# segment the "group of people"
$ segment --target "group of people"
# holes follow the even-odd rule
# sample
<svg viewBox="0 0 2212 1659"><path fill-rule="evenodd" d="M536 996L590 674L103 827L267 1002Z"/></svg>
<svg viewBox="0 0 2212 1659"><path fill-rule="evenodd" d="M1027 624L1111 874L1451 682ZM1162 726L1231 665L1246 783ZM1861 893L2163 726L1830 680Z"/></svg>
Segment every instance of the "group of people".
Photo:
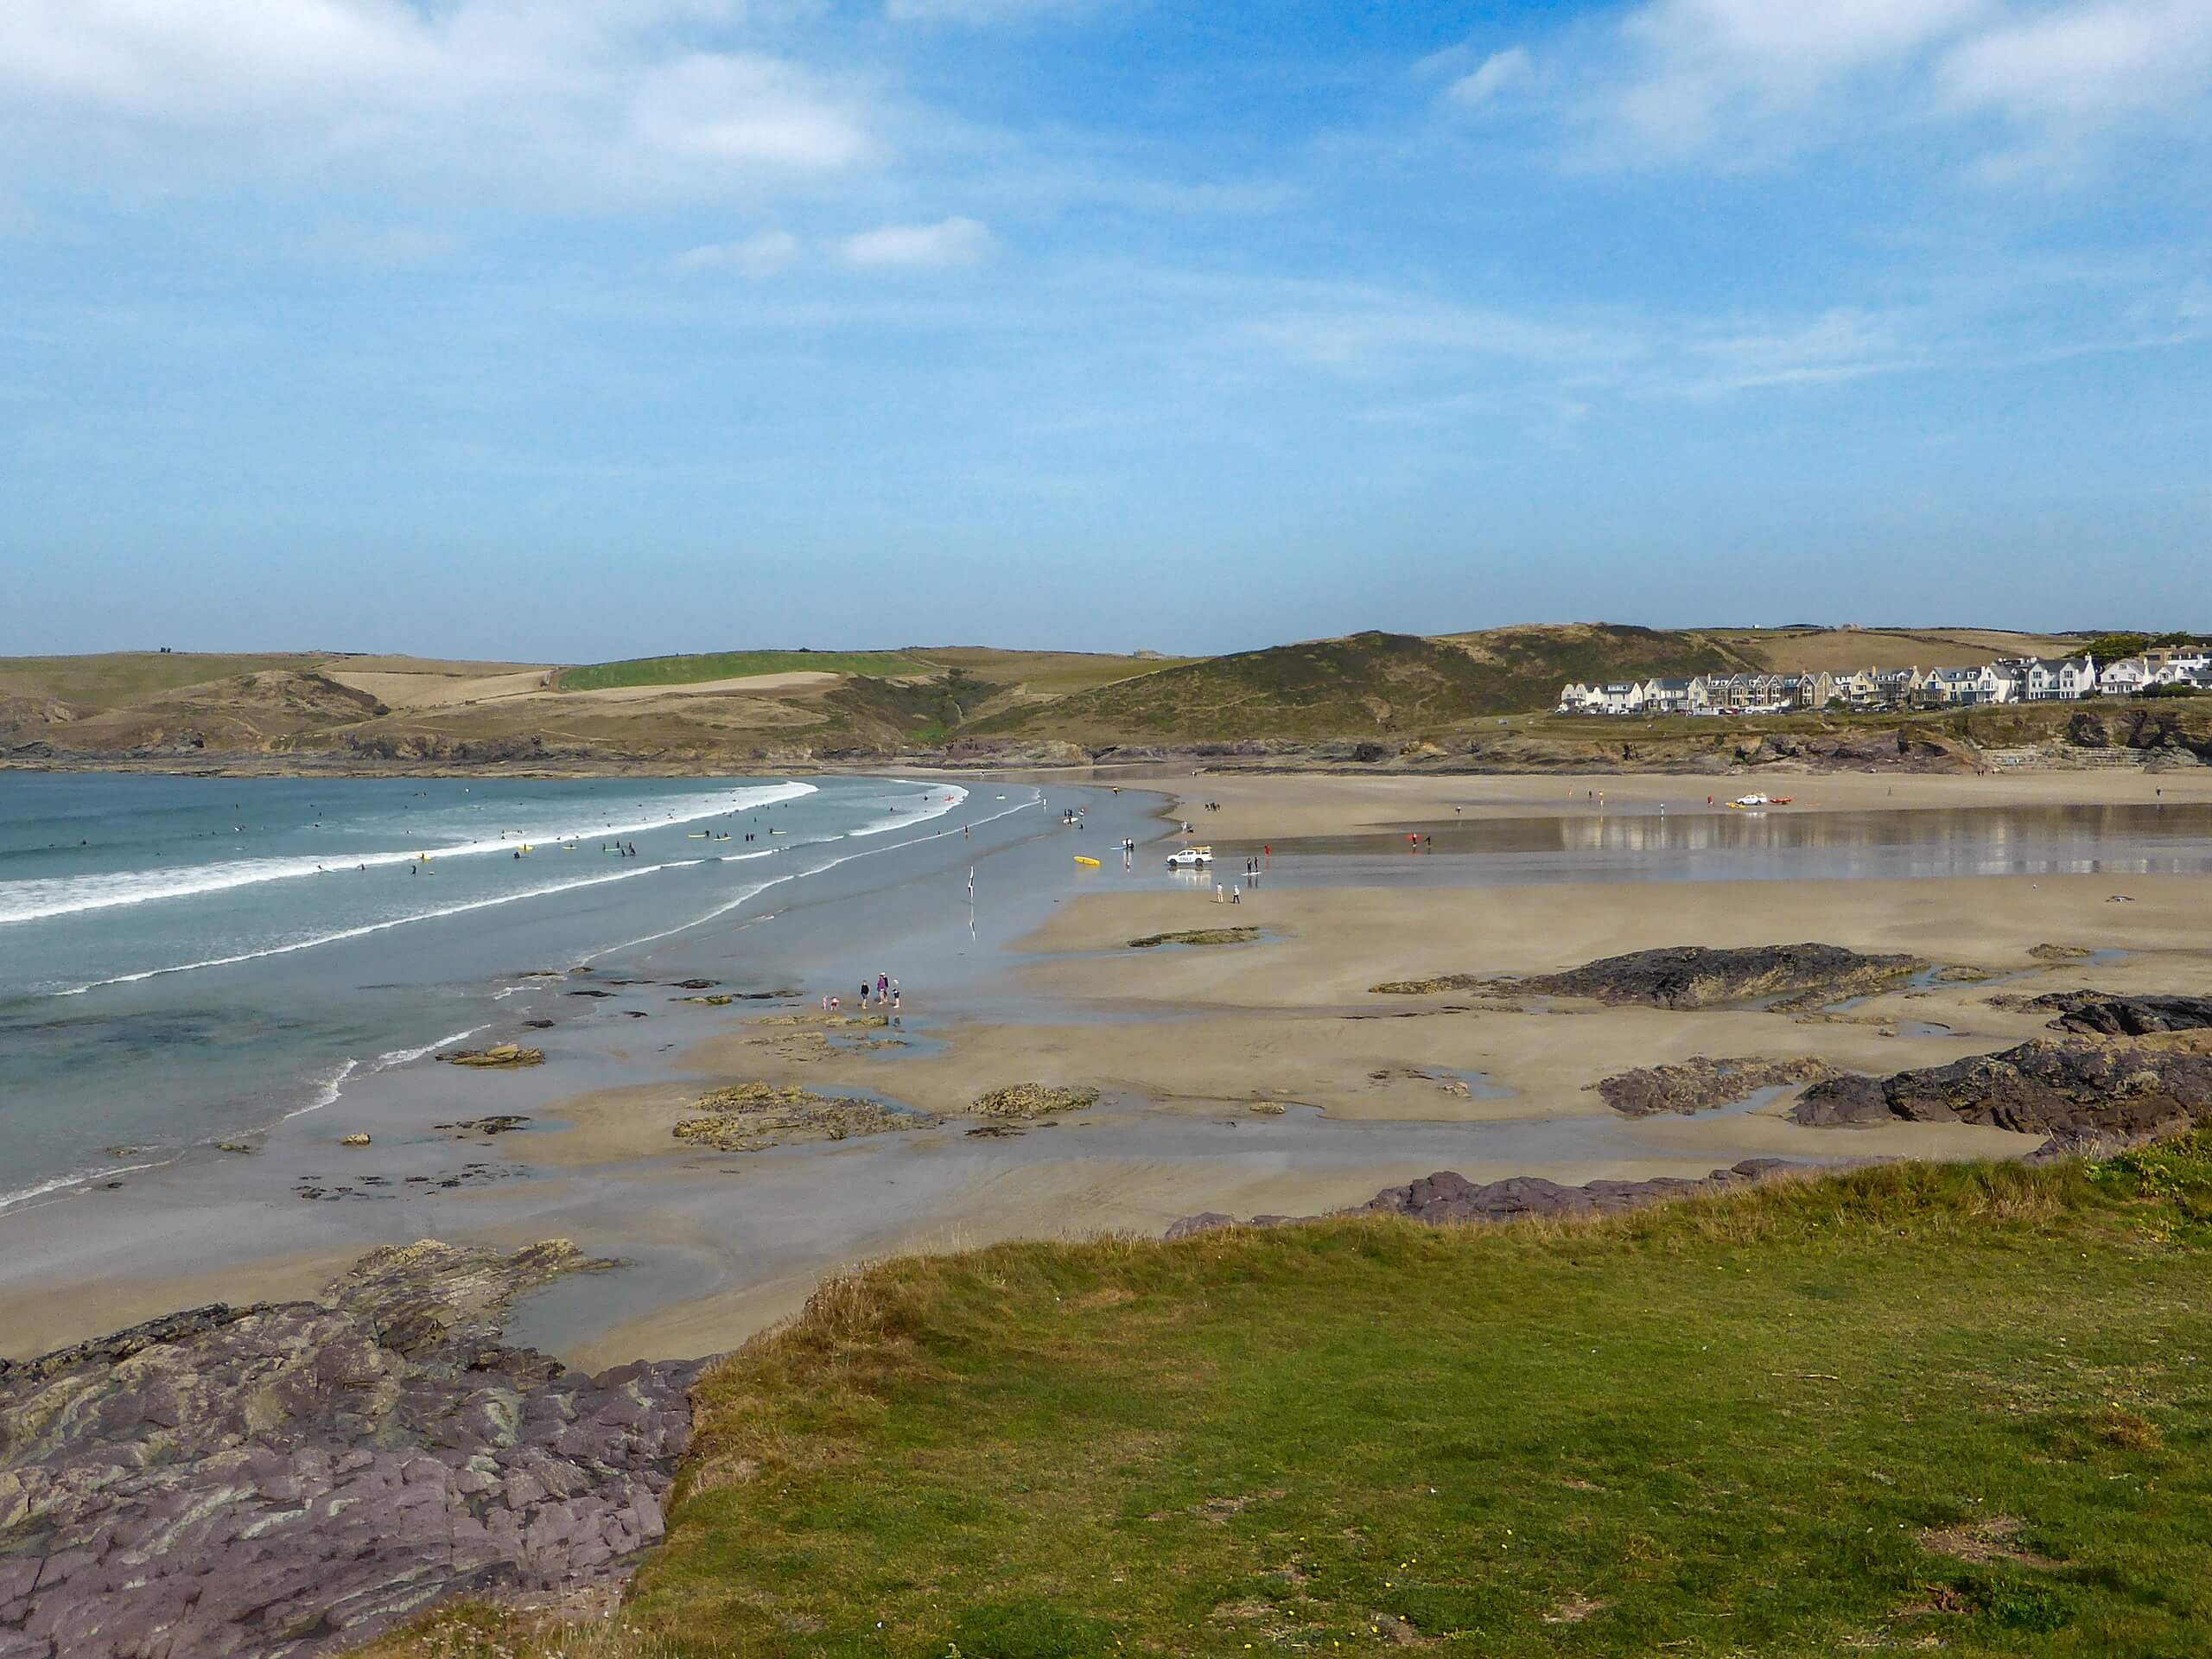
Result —
<svg viewBox="0 0 2212 1659"><path fill-rule="evenodd" d="M897 1013L903 1010L903 1001L899 982L880 972L873 982L864 979L859 989L858 1007L863 1013L874 1007L880 1011ZM841 1009L841 999L834 995L824 995L820 1006L824 1013L835 1013Z"/></svg>

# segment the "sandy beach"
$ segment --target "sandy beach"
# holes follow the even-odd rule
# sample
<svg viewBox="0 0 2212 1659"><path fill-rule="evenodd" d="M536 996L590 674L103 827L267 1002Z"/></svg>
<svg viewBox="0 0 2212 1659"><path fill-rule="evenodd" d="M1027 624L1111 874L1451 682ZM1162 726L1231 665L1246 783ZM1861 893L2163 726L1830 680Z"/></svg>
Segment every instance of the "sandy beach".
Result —
<svg viewBox="0 0 2212 1659"><path fill-rule="evenodd" d="M1479 853L1440 854L1390 867L1315 855L1291 884L1261 876L1233 906L1215 901L1237 870L1178 880L1160 869L1179 817L1222 841L1334 837L1470 815L1499 819L1607 810L1704 810L1705 779L1358 779L1238 775L1109 788L1053 784L1052 800L1091 811L1083 836L1046 823L980 861L995 929L983 938L945 870L772 916L648 963L553 1034L543 1068L469 1077L426 1065L347 1102L346 1117L272 1136L257 1157L156 1171L69 1202L0 1214L0 1352L16 1357L188 1303L306 1294L359 1248L425 1236L512 1245L556 1234L632 1264L627 1272L549 1289L524 1307L518 1333L581 1364L718 1352L797 1308L822 1275L866 1258L1019 1236L1158 1230L1191 1212L1314 1214L1446 1167L1480 1180L1530 1173L1563 1181L1700 1174L1749 1156L1807 1160L2023 1155L2040 1137L1955 1123L1813 1129L1786 1122L1787 1093L1694 1116L1625 1120L1592 1086L1625 1070L1700 1057L1813 1058L1844 1071L1881 1073L2000 1050L2037 1033L2044 1018L1990 1000L2058 988L2212 992L2202 875L2056 868L1991 876L1703 881L1629 879L1491 886ZM1505 981L1641 948L1808 942L1912 955L1977 979L1918 983L1810 1013L1743 1007L1681 1012L1520 995ZM1817 779L1797 810L1837 812L2142 804L2212 801L2212 782L2067 773L1996 779ZM711 1090L749 1082L884 1100L938 1120L899 1133L724 1153L676 1138L672 1128ZM776 1005L690 1006L656 986L729 951L807 995ZM819 996L862 978L890 938L918 995L892 1028L824 1020ZM1094 1108L986 1135L968 1109L986 1091L1024 1081L1097 1089ZM1378 995L1376 984L1448 974L1499 980L1470 992ZM461 1111L520 1116L525 1131L459 1143L449 1123ZM1227 927L1256 930L1249 943L1133 948L1144 936ZM1075 866L1071 852L1107 853L1126 833L1143 842L1128 869ZM333 1156L333 1135L356 1123L375 1131L373 1151ZM1916 819L1929 833L1961 834L1955 817ZM2045 945L2096 954L2052 961Z"/></svg>

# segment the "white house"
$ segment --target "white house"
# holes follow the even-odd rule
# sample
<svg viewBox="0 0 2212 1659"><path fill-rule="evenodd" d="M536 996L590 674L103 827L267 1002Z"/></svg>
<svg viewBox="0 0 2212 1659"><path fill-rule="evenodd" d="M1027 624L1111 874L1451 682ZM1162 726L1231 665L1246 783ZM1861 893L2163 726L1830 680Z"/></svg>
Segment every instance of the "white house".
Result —
<svg viewBox="0 0 2212 1659"><path fill-rule="evenodd" d="M2016 696L2015 680L1993 664L1970 668L1931 670L1923 680L1920 690L1921 700L1930 706L1979 706L2011 701Z"/></svg>
<svg viewBox="0 0 2212 1659"><path fill-rule="evenodd" d="M1689 678L1661 678L1646 682L1645 710L1653 713L1688 713L1692 708L1694 690L1698 682Z"/></svg>
<svg viewBox="0 0 2212 1659"><path fill-rule="evenodd" d="M1593 688L1597 695L1592 704L1596 711L1609 715L1618 715L1642 711L1649 698L1649 683L1641 681L1605 683Z"/></svg>
<svg viewBox="0 0 2212 1659"><path fill-rule="evenodd" d="M2156 682L2158 672L2145 658L2140 656L2121 659L2108 664L2099 673L2100 690L2109 695L2131 695Z"/></svg>
<svg viewBox="0 0 2212 1659"><path fill-rule="evenodd" d="M2095 695L2099 677L2093 658L2086 655L2079 658L2055 660L2037 660L2030 667L2026 679L2026 696L2028 701L2077 700Z"/></svg>

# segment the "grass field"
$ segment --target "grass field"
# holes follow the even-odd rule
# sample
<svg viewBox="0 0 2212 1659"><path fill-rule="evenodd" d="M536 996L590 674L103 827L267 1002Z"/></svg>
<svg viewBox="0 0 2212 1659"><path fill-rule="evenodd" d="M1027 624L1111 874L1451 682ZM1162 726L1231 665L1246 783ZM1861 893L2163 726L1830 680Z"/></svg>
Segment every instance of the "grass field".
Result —
<svg viewBox="0 0 2212 1659"><path fill-rule="evenodd" d="M959 1256L901 1260L826 1286L798 1323L751 1346L709 1378L671 1532L617 1624L566 1651L624 1655L883 1655L993 1659L1115 1654L1333 1654L1418 1645L1488 1656L1808 1655L1934 1647L1958 1655L2167 1656L2203 1651L2212 1604L2212 1142L2201 1136L2099 1166L1891 1166L1680 1205L1604 1224L1441 1230L1377 1218L1158 1242L1009 1245ZM544 1651L524 1626L467 1613L385 1643L389 1655Z"/></svg>
<svg viewBox="0 0 2212 1659"><path fill-rule="evenodd" d="M96 707L124 706L186 687L273 669L306 669L323 660L319 654L231 654L134 652L74 656L0 658L0 692L53 697Z"/></svg>
<svg viewBox="0 0 2212 1659"><path fill-rule="evenodd" d="M927 674L929 665L899 652L828 652L764 650L650 658L567 668L557 676L558 690L577 691L639 686L678 685L749 677L802 671L863 675L878 677Z"/></svg>

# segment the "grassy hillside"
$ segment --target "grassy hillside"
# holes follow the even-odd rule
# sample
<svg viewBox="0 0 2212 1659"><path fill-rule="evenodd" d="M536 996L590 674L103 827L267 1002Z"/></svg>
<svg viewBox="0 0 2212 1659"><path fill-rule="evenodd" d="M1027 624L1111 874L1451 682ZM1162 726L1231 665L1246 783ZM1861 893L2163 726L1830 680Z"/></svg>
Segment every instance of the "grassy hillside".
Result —
<svg viewBox="0 0 2212 1659"><path fill-rule="evenodd" d="M639 686L680 686L734 678L795 672L818 672L883 677L927 674L928 666L905 653L892 652L828 652L762 650L650 658L567 668L559 672L556 683L562 690L583 691Z"/></svg>
<svg viewBox="0 0 2212 1659"><path fill-rule="evenodd" d="M1801 671L1809 672L1919 666L1975 666L2008 656L2061 656L2081 646L2080 638L1967 628L1949 629L1789 627L1762 630L1713 629L1700 631L1717 644L1745 652L1778 671Z"/></svg>
<svg viewBox="0 0 2212 1659"><path fill-rule="evenodd" d="M227 654L143 652L124 652L75 656L0 658L0 693L57 699L102 708L126 705L188 687L230 679L263 671L309 668L323 659L318 653Z"/></svg>
<svg viewBox="0 0 2212 1659"><path fill-rule="evenodd" d="M2097 1166L1889 1166L1580 1224L1436 1230L1375 1217L1180 1241L1033 1244L891 1263L825 1287L797 1325L755 1343L709 1378L670 1536L601 1652L609 1655L871 1655L1007 1659L1126 1652L1331 1654L1433 1643L1487 1656L1809 1655L1935 1647L1956 1655L2154 1656L2197 1651L2212 1621L2211 1141L2199 1136ZM499 1619L454 1618L387 1651L486 1655L518 1639Z"/></svg>
<svg viewBox="0 0 2212 1659"><path fill-rule="evenodd" d="M1759 751L1765 760L1885 764L1908 728L1952 748L1921 756L1924 765L1973 765L1955 740L2024 744L2067 734L2083 745L2139 742L2142 720L2114 705L2084 724L2069 710L1997 710L1962 725L1954 716L1799 721L1554 721L1546 715L1565 682L1868 663L1961 663L2062 645L2058 640L1977 630L1660 630L1605 625L1519 626L1431 637L1369 632L1200 659L940 646L879 652L762 651L655 658L574 667L308 653L235 657L130 652L93 657L0 659L0 754L35 764L120 757L152 764L259 756L338 766L660 766L698 770L915 754L972 741L974 754L1073 760L1071 746L1371 743L1377 760L1432 741L1463 763L1503 769L1720 767L1744 761L1742 738L1770 733L1804 740L1794 752ZM2212 757L2201 719L2169 715L2156 742Z"/></svg>
<svg viewBox="0 0 2212 1659"><path fill-rule="evenodd" d="M1748 657L1696 636L1630 627L1593 625L1516 628L1440 638L1370 632L1205 659L1041 705L1011 710L976 723L974 733L1046 733L1079 741L1400 735L1443 732L1476 719L1549 707L1566 681L1641 674L1678 675L1755 666Z"/></svg>

